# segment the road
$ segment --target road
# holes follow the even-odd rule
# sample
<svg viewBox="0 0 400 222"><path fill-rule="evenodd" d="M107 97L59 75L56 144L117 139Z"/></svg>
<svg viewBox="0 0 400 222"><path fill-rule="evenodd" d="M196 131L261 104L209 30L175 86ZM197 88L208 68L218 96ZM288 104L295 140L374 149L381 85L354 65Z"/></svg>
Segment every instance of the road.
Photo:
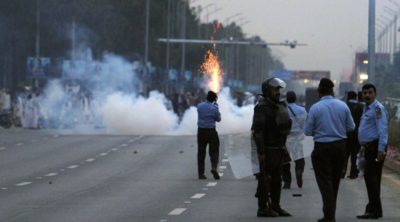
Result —
<svg viewBox="0 0 400 222"><path fill-rule="evenodd" d="M184 222L195 221L315 221L322 216L322 202L309 159L307 158L303 189L295 188L283 191L281 206L295 216L288 218L256 218L257 203L254 196L257 181L251 176L239 180L234 177L226 155L227 145L247 147L249 139L244 135L221 136L220 169L222 179L216 182L207 169L206 175L209 179L202 181L197 180L196 153L196 136L128 136L106 135L68 135L58 131L35 130L14 129L0 130L0 222L85 222L178 221ZM367 200L365 186L362 179L353 180L345 179L341 182L337 213L337 221L356 221L355 216L362 213ZM385 170L382 185L382 196L385 216L378 221L400 221L400 177L395 173ZM206 169L210 168L207 156ZM299 198L293 194L303 194ZM312 145L309 140L306 145Z"/></svg>

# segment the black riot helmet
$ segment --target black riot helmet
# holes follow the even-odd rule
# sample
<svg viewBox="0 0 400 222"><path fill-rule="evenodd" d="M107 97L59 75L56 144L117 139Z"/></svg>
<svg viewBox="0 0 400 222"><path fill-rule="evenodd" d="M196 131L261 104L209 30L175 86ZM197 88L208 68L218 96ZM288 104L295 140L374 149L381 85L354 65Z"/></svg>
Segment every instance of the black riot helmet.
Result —
<svg viewBox="0 0 400 222"><path fill-rule="evenodd" d="M263 81L261 88L262 92L264 96L268 95L268 93L269 89L274 88L286 88L286 83L282 80L278 78L274 77L275 78L270 78Z"/></svg>

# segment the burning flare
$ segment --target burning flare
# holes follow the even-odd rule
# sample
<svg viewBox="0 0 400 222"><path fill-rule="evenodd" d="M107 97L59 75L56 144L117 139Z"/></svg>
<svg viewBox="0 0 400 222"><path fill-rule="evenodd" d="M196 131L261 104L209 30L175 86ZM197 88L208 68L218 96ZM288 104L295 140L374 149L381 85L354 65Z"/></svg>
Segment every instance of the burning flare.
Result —
<svg viewBox="0 0 400 222"><path fill-rule="evenodd" d="M221 91L222 85L222 71L219 60L218 59L218 53L216 49L216 45L214 42L212 50L208 50L205 56L204 62L203 63L200 68L200 70L204 75L205 73L205 78L207 82L208 89L213 91L217 93ZM214 40L214 36L216 32L221 26L221 25L218 21L215 26L213 31L213 35L211 36L211 40Z"/></svg>
<svg viewBox="0 0 400 222"><path fill-rule="evenodd" d="M222 72L219 61L218 60L218 56L215 52L215 54L210 50L208 50L205 56L205 60L203 64L201 66L201 72L205 74L206 82L207 80L208 89L213 91L217 93L220 92L222 84Z"/></svg>

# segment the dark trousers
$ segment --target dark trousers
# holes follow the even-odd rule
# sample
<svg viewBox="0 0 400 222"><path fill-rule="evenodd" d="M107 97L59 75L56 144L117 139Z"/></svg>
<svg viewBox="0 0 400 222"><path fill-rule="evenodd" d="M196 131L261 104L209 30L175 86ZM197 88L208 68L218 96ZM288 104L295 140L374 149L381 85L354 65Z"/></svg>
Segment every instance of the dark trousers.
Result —
<svg viewBox="0 0 400 222"><path fill-rule="evenodd" d="M270 200L272 208L276 208L280 207L281 185L282 182L281 177L281 173L282 159L283 155L281 149L267 149L266 152L266 158L264 161L260 161L260 173L257 177L258 181L257 191L256 195L258 198L258 204L259 208L263 208L267 207L267 201Z"/></svg>
<svg viewBox="0 0 400 222"><path fill-rule="evenodd" d="M314 149L311 156L312 158L312 162L316 179L322 197L323 205L323 209L324 217L328 219L335 219L336 204L338 192L345 155L346 144L344 139L339 141L332 142L326 143L320 143L316 142Z"/></svg>
<svg viewBox="0 0 400 222"><path fill-rule="evenodd" d="M353 178L357 177L359 172L356 165L357 155L359 153L360 149L360 145L357 138L353 138L349 137L346 142L346 154L344 164L343 166L342 177L345 177L347 170L348 160L350 156L351 160L350 172L349 176L352 178Z"/></svg>
<svg viewBox="0 0 400 222"><path fill-rule="evenodd" d="M291 175L290 162L282 165L282 179L285 185L284 186L290 187L292 179ZM295 169L296 179L297 181L302 180L302 176L304 171L305 163L305 162L304 158L300 158L302 159L295 160Z"/></svg>
<svg viewBox="0 0 400 222"><path fill-rule="evenodd" d="M375 214L382 216L382 207L380 195L381 187L381 182L382 170L384 162L376 160L378 151L378 139L377 141L372 142L365 146L365 158L366 160L364 172L364 178L368 194L368 198L369 202L366 207L366 213L370 213Z"/></svg>
<svg viewBox="0 0 400 222"><path fill-rule="evenodd" d="M217 170L217 166L219 161L219 145L220 145L217 131L213 128L213 129L198 128L197 140L198 146L197 162L198 164L198 173L199 175L203 175L205 170L205 162L206 150L208 144L209 146L209 154L211 162L211 165L213 170Z"/></svg>

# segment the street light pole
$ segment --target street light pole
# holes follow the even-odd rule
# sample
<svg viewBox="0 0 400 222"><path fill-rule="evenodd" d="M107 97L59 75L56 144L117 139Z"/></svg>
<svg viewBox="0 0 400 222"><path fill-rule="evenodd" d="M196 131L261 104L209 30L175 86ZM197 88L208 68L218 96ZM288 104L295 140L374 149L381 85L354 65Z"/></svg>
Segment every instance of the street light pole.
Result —
<svg viewBox="0 0 400 222"><path fill-rule="evenodd" d="M149 35L149 27L150 9L150 0L146 0L146 18L145 35L145 48L144 59L145 71L147 74L147 68L148 58L149 54L148 56Z"/></svg>
<svg viewBox="0 0 400 222"><path fill-rule="evenodd" d="M375 32L375 16L376 4L375 0L369 0L369 14L368 27L369 25L368 32L368 70L369 82L374 83L375 83Z"/></svg>

